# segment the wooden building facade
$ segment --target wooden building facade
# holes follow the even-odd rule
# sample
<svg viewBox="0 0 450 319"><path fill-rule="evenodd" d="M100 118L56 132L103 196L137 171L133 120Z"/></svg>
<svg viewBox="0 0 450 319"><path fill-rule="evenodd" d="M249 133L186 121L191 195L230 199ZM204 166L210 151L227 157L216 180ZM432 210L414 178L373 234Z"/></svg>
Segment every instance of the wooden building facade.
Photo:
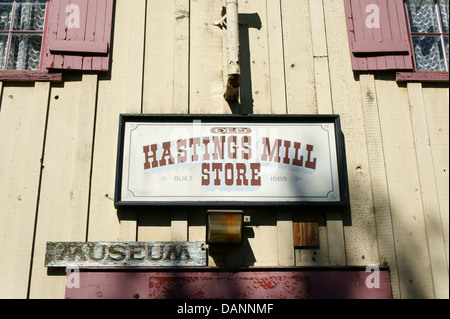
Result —
<svg viewBox="0 0 450 319"><path fill-rule="evenodd" d="M338 114L345 140L349 201L348 208L306 207L274 207L242 208L252 221L245 227L243 244L234 248L208 247L207 267L263 267L348 268L375 265L388 268L392 298L448 298L449 174L448 1L431 1L439 13L441 30L432 33L443 41L444 69L420 72L414 37L409 29L407 4L402 0L267 0L239 1L241 73L240 100L233 104L224 100L227 77L227 28L214 23L222 18L226 0L52 0L48 1L2 1L0 10L5 11L9 2L17 8L24 3L44 3L46 15L42 38L41 64L37 70L20 71L19 65L20 53L13 55L15 28L6 28L1 37L10 39L2 54L17 64L4 63L0 78L0 298L66 298L66 273L51 272L45 265L46 243L51 242L118 242L205 241L207 209L188 207L115 208L114 203L119 114L225 114L305 115ZM395 45L379 48L386 41L386 34L390 34Z"/></svg>

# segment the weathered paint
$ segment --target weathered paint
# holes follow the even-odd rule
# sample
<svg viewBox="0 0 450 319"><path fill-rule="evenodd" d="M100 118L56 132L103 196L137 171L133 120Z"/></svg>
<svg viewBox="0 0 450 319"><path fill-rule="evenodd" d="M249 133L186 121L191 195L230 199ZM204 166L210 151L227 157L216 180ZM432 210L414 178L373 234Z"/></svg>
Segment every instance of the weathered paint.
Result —
<svg viewBox="0 0 450 319"><path fill-rule="evenodd" d="M295 269L255 269L227 271L224 269L220 270L175 272L167 271L128 272L124 271L112 272L93 272L86 270L79 271L79 288L66 288L66 299L131 299L135 298L144 299L330 299L334 298L343 299L392 299L388 269L379 270L377 279L372 279L373 273L360 269L350 269L344 270L322 269L309 270ZM68 272L68 279L75 274ZM379 285L375 286L375 281L379 279Z"/></svg>
<svg viewBox="0 0 450 319"><path fill-rule="evenodd" d="M206 266L206 245L202 242L134 242L132 243L120 242L113 243L109 242L99 242L79 243L63 242L51 243L47 243L45 262L46 267L124 267L122 266L137 267L168 266L176 267L197 266Z"/></svg>

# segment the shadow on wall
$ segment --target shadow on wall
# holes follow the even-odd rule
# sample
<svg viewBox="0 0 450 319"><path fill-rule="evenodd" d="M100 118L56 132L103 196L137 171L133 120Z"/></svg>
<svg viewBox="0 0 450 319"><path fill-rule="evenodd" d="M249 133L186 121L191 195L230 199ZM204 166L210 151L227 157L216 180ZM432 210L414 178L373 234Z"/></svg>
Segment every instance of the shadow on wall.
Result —
<svg viewBox="0 0 450 319"><path fill-rule="evenodd" d="M246 267L253 266L257 260L252 248L250 241L255 238L255 233L253 228L263 225L275 225L274 218L272 218L270 214L265 214L264 212L248 209L244 209L245 215L251 216L251 224L244 224L242 244L234 245L209 245L208 252L209 258L213 261L214 265L209 264L214 267ZM203 226L205 229L205 241L206 239L206 209L204 210L190 211L190 226Z"/></svg>
<svg viewBox="0 0 450 319"><path fill-rule="evenodd" d="M241 69L240 86L240 100L235 102L229 103L230 108L233 114L253 114L253 101L252 88L251 65L249 30L251 28L261 29L262 23L258 13L250 13L248 14L239 14L240 34L240 65ZM224 14L225 7L222 14Z"/></svg>
<svg viewBox="0 0 450 319"><path fill-rule="evenodd" d="M251 222L248 224L244 224L243 237L243 242L239 245L210 245L208 249L209 262L209 266L216 267L249 267L254 266L257 261L257 254L262 252L261 246L256 253L252 247L258 239L257 236L262 236L262 233L266 231L267 226L276 227L276 212L272 209L249 209L244 209L245 215L251 216ZM159 241L170 240L171 222L173 214L177 210L169 207L164 210L139 209L133 210L124 208L117 212L119 221L126 220L136 220L141 231L145 233L144 237ZM207 209L188 208L187 214L188 228L188 241L206 241L206 215Z"/></svg>

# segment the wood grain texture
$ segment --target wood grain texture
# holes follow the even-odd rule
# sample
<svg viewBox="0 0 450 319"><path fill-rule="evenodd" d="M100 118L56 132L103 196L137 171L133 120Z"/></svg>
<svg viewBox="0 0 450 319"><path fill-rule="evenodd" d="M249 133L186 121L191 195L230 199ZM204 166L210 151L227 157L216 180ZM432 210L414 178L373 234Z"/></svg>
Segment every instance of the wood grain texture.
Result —
<svg viewBox="0 0 450 319"><path fill-rule="evenodd" d="M277 211L277 224L278 250L278 263L280 267L289 266L295 265L294 238L293 229L292 213L285 211Z"/></svg>
<svg viewBox="0 0 450 319"><path fill-rule="evenodd" d="M311 27L311 19L309 7L309 0L299 0L295 1L283 1L281 4L282 23L283 29L284 53L286 85L287 114L317 114L317 106L315 88L314 64L312 60L313 55Z"/></svg>
<svg viewBox="0 0 450 319"><path fill-rule="evenodd" d="M350 198L350 210L346 213L346 226L342 216L340 221L344 226L345 246L345 257L347 265L363 265L373 263L378 263L379 258L377 249L376 232L368 157L366 142L365 130L360 83L354 76L351 66L351 58L349 48L343 44L346 39L345 24L345 12L344 3L328 0L323 0L328 52L329 66L333 112L340 115L342 130L346 140L347 170ZM345 212L330 211L330 227L337 226L338 222L337 217ZM333 241L329 235L329 243L341 248L344 243L336 244L335 239L342 238L338 233ZM342 252L338 253L339 260L343 261ZM333 253L331 247L330 257ZM351 217L351 227L349 219Z"/></svg>
<svg viewBox="0 0 450 319"><path fill-rule="evenodd" d="M333 114L333 107L332 102L328 52L326 34L323 4L323 0L310 0L309 5L310 9L312 42L314 67L315 79L315 86L317 105L318 114Z"/></svg>
<svg viewBox="0 0 450 319"><path fill-rule="evenodd" d="M223 51L222 30L210 23L219 19L222 6L222 0L199 0L197 1L191 1L190 10L190 45L189 80L189 113L196 114L219 114L223 113L224 103L223 95L224 91L223 74L223 61L222 57Z"/></svg>
<svg viewBox="0 0 450 319"><path fill-rule="evenodd" d="M434 298L432 278L430 271L430 259L428 251L422 200L420 192L420 185L410 110L410 104L407 88L399 88L395 82L380 79L376 81L376 87L379 111L381 132L385 159L386 175L389 192L389 198L395 242L397 263L399 270L399 281L401 298Z"/></svg>
<svg viewBox="0 0 450 319"><path fill-rule="evenodd" d="M391 210L389 200L389 193L385 165L385 161L378 109L378 101L374 75L360 75L361 91L365 124L366 140L369 157L370 173L372 184L373 201L376 224L378 248L380 264L390 266L391 284L393 298L396 299L400 298L400 294L398 278L398 268L397 263Z"/></svg>
<svg viewBox="0 0 450 319"><path fill-rule="evenodd" d="M424 217L428 247L434 286L434 292L437 299L449 299L449 287L447 262L439 201L430 139L422 85L419 83L408 83L407 87L410 102L411 118L418 166Z"/></svg>
<svg viewBox="0 0 450 319"><path fill-rule="evenodd" d="M425 104L429 139L430 137L431 152L433 160L434 174L439 203L443 235L448 268L449 236L449 146L449 119L448 96L448 88L445 84L437 86L432 86L422 85L423 98Z"/></svg>
<svg viewBox="0 0 450 319"><path fill-rule="evenodd" d="M44 265L45 256L44 252L47 241L84 241L86 237L89 199L90 195L90 179L96 96L97 75L84 75L81 81L75 81L68 83L63 87L52 88L51 92L43 166L34 248L32 274L30 284L30 298L64 298L64 279L57 276L47 276L47 271Z"/></svg>
<svg viewBox="0 0 450 319"><path fill-rule="evenodd" d="M449 78L449 73L447 72L397 72L396 75L396 81L399 82L447 82L448 84Z"/></svg>
<svg viewBox="0 0 450 319"><path fill-rule="evenodd" d="M287 114L286 93L286 88L285 69L283 31L281 8L281 0L266 0L267 16L267 31L269 60L270 80L271 104L272 114Z"/></svg>
<svg viewBox="0 0 450 319"><path fill-rule="evenodd" d="M115 155L117 151L118 121L120 113L141 113L143 82L143 66L146 1L138 0L131 2L123 0L116 2L115 35L114 39L115 47L113 51L113 59L118 67L113 68L109 77L99 78L95 132L92 174L92 185L90 206L88 241L102 241L107 240L112 241L123 240L136 241L137 219L135 212L131 211L122 212L115 209L113 204L115 181L115 173L116 166Z"/></svg>
<svg viewBox="0 0 450 319"><path fill-rule="evenodd" d="M319 232L319 228L318 223L314 222L294 222L293 225L294 247L320 247Z"/></svg>
<svg viewBox="0 0 450 319"><path fill-rule="evenodd" d="M3 87L2 94L0 118L0 201L0 232L1 236L0 255L0 279L2 283L0 298L13 299L17 298L22 299L27 297L28 283L30 276L30 266L32 259L33 240L40 183L41 169L50 85L48 82L39 82L33 86L17 87L13 86Z"/></svg>
<svg viewBox="0 0 450 319"><path fill-rule="evenodd" d="M2 71L0 74L0 81L9 82L62 82L62 73L55 73L33 72L21 72L13 71L15 72Z"/></svg>

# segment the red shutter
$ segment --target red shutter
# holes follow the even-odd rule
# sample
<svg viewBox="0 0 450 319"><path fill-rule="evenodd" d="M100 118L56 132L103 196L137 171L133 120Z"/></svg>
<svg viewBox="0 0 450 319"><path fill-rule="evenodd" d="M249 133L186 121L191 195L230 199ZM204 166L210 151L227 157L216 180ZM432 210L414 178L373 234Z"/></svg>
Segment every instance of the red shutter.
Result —
<svg viewBox="0 0 450 319"><path fill-rule="evenodd" d="M44 65L45 69L70 70L109 71L111 32L114 0L50 0L49 13L47 27L47 33L45 45Z"/></svg>
<svg viewBox="0 0 450 319"><path fill-rule="evenodd" d="M359 71L390 70L412 70L413 68L410 42L407 22L403 0L345 0L345 5L349 40L352 57L352 65L354 70ZM377 13L379 13L379 20L377 20Z"/></svg>

